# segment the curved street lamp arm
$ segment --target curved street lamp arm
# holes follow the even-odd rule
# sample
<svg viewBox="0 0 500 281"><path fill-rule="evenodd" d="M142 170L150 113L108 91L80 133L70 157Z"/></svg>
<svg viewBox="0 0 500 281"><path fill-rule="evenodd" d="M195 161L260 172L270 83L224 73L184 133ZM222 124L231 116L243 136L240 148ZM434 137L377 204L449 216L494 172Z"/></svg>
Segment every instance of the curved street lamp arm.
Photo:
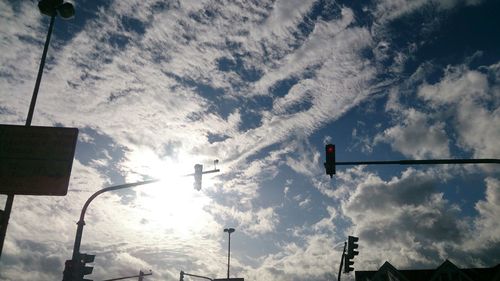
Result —
<svg viewBox="0 0 500 281"><path fill-rule="evenodd" d="M128 188L136 186L148 184L157 182L160 180L156 179L151 179L153 180L141 181L143 182L130 183L114 186L104 188L100 190L99 190L89 197L87 201L85 203L82 209L79 222L80 224L80 221L84 223L84 219L86 211L91 202L94 199L99 195L106 192L121 189Z"/></svg>
<svg viewBox="0 0 500 281"><path fill-rule="evenodd" d="M151 179L153 180L141 181L143 182L129 183L115 186L107 187L97 191L88 198L83 207L81 211L80 218L76 225L78 225L75 240L73 251L72 259L76 261L79 257L80 246L83 233L83 228L85 224L84 218L87 209L91 202L98 196L103 193L110 191L132 187L142 185L158 182L158 179Z"/></svg>

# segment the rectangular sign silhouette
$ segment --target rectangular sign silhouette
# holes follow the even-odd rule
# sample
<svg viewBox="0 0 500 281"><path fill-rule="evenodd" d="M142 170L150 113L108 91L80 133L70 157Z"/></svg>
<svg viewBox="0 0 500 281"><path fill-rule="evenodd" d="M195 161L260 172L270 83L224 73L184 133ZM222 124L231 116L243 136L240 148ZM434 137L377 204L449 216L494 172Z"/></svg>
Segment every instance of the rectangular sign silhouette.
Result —
<svg viewBox="0 0 500 281"><path fill-rule="evenodd" d="M68 187L76 145L78 133L78 129L74 128L46 127L32 126L0 125L0 194L7 194L34 195L46 195L59 196L66 195Z"/></svg>

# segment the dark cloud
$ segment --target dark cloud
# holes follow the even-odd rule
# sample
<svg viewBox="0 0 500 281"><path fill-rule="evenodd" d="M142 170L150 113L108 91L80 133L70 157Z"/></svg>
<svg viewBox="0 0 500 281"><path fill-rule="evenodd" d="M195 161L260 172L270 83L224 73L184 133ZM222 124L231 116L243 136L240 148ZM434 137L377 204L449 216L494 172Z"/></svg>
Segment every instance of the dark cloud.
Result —
<svg viewBox="0 0 500 281"><path fill-rule="evenodd" d="M436 183L436 179L427 174L411 170L401 178L386 182L373 178L366 183L361 184L346 205L346 210L358 213L369 211L378 211L384 213L393 209L409 205L414 206L418 206L430 201L430 197L437 192L435 187Z"/></svg>

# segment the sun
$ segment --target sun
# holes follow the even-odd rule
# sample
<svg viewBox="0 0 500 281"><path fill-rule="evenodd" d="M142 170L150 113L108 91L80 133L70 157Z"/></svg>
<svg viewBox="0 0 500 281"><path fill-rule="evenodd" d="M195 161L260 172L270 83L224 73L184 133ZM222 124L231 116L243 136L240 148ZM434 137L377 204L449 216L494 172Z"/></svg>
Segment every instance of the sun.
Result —
<svg viewBox="0 0 500 281"><path fill-rule="evenodd" d="M174 158L160 158L151 151L145 150L139 152L129 159L134 162L132 166L139 170L141 174L146 174L152 178L160 179L159 183L151 184L150 186L141 188L136 200L137 205L144 211L144 215L150 223L155 225L155 228L167 230L178 234L185 237L191 233L195 233L206 227L206 224L212 221L211 215L204 209L211 203L211 199L203 191L198 191L194 189L194 176L185 176L193 173L196 160L192 157L185 155ZM208 186L212 184L209 176L203 177L203 185Z"/></svg>

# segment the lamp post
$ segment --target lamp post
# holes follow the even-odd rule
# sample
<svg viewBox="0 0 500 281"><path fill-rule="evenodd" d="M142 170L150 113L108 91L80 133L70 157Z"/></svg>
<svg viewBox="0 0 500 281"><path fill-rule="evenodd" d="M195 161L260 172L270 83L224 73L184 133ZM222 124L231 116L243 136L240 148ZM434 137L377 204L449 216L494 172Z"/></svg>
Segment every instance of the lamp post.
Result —
<svg viewBox="0 0 500 281"><path fill-rule="evenodd" d="M231 237L231 233L235 232L235 229L233 228L226 228L225 227L224 232L227 232L229 236L228 243L228 263L227 274L227 278L229 281L230 273L230 255Z"/></svg>
<svg viewBox="0 0 500 281"><path fill-rule="evenodd" d="M48 31L46 41L44 47L37 77L31 101L27 119L26 122L26 126L30 126L33 116L38 92L40 85L44 67L48 49L56 15L58 14L64 19L69 19L73 17L75 13L74 7L70 2L63 3L63 0L41 0L38 4L39 9L41 13L51 17Z"/></svg>
<svg viewBox="0 0 500 281"><path fill-rule="evenodd" d="M83 233L83 228L85 224L84 220L86 211L91 202L98 196L103 193L110 191L154 183L160 181L158 178L134 183L128 183L104 188L96 192L89 197L83 206L81 212L79 221L77 223L78 227L77 228L73 250L72 256L72 260L65 261L67 264L65 268L64 274L63 281L70 280L76 280L74 277L79 274L80 274L79 269L75 270L72 265L79 265L79 259L81 258L80 249L81 242ZM215 169L210 171L200 172L202 174L218 172L221 170ZM196 170L195 168L195 173L186 175L184 176L197 176ZM85 274L91 274L91 269L90 272ZM68 269L67 265L71 265Z"/></svg>
<svg viewBox="0 0 500 281"><path fill-rule="evenodd" d="M31 124L37 97L40 85L44 67L48 49L56 15L59 14L64 19L69 19L73 17L75 13L75 10L73 4L66 2L65 4L63 0L42 0L37 4L41 13L50 16L50 21L49 28L44 46L43 52L35 85L31 100L28 114L25 125L28 128ZM3 219L0 225L0 256L1 256L9 219L13 204L14 198L14 194L8 194L3 213Z"/></svg>
<svg viewBox="0 0 500 281"><path fill-rule="evenodd" d="M72 257L72 260L77 260L79 256L81 241L83 233L83 228L85 224L84 218L87 209L92 200L96 198L99 195L106 192L121 189L128 188L141 185L144 185L160 181L157 179L151 179L153 180L141 181L143 182L130 183L114 186L104 188L96 192L88 198L83 207L81 211L80 218L76 225L78 225L76 234L75 239Z"/></svg>

